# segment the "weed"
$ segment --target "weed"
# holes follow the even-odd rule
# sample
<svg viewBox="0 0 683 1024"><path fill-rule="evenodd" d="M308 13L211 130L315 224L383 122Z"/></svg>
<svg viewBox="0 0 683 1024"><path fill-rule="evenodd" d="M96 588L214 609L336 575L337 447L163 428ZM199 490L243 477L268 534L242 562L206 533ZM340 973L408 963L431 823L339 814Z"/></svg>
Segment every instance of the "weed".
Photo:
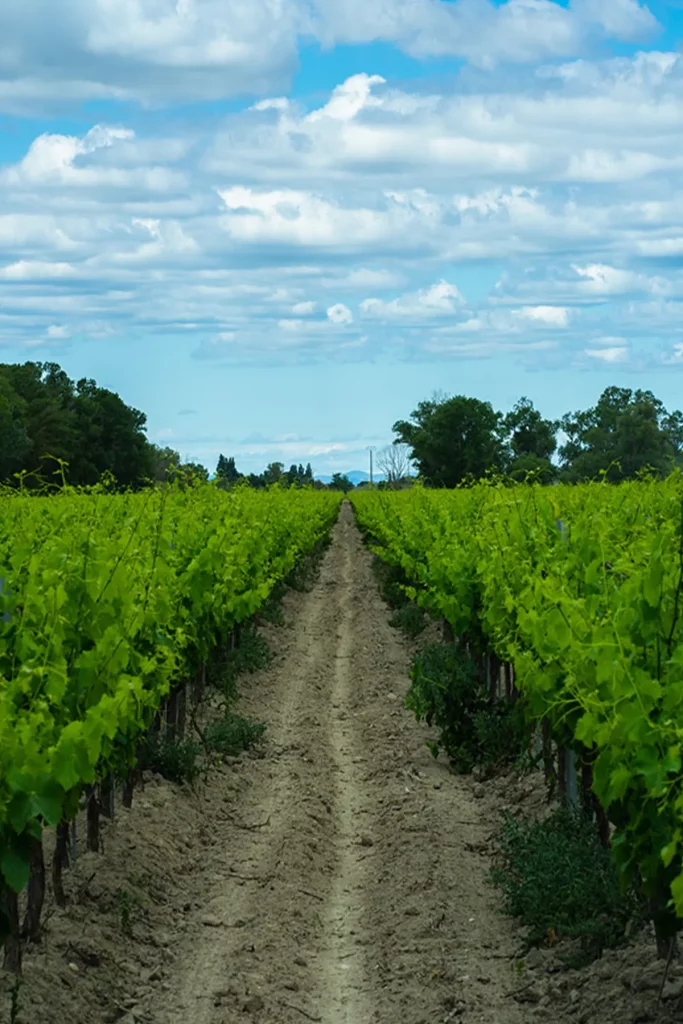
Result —
<svg viewBox="0 0 683 1024"><path fill-rule="evenodd" d="M375 554L372 561L373 572L377 580L380 594L383 600L392 608L397 610L408 604L409 600L403 588L408 583L401 566L391 565L385 562Z"/></svg>
<svg viewBox="0 0 683 1024"><path fill-rule="evenodd" d="M209 725L205 733L205 741L208 750L227 756L237 756L245 750L252 748L262 737L266 727L263 723L254 722L232 713L228 712L223 719Z"/></svg>
<svg viewBox="0 0 683 1024"><path fill-rule="evenodd" d="M395 610L389 621L391 626L400 630L407 636L414 639L424 631L426 624L424 610L415 603L411 602Z"/></svg>
<svg viewBox="0 0 683 1024"><path fill-rule="evenodd" d="M23 983L23 978L17 976L12 983L10 991L11 1002L10 1009L10 1024L15 1024L19 1016L21 1008L20 1001L20 994Z"/></svg>
<svg viewBox="0 0 683 1024"><path fill-rule="evenodd" d="M599 957L604 949L620 945L626 940L627 929L644 920L644 903L633 889L623 892L609 851L601 845L594 823L582 809L561 808L545 820L531 823L520 821L505 813L498 839L498 865L491 873L492 879L504 892L507 912L520 918L526 927L528 946L540 944L550 935L578 940L580 952L571 966L578 966Z"/></svg>
<svg viewBox="0 0 683 1024"><path fill-rule="evenodd" d="M156 772L171 782L192 784L200 774L200 767L198 760L201 748L195 741L173 741L158 733L153 733L148 736L141 747L139 763L141 768Z"/></svg>
<svg viewBox="0 0 683 1024"><path fill-rule="evenodd" d="M125 889L119 888L115 894L120 926L122 933L129 938L133 938L133 919L136 911L139 907L139 901L135 898L131 892Z"/></svg>
<svg viewBox="0 0 683 1024"><path fill-rule="evenodd" d="M474 766L477 749L475 723L477 715L486 708L486 694L478 677L475 663L455 644L434 644L426 647L414 657L411 672L411 686L406 699L406 707L413 711L418 721L425 721L428 726L436 726L439 731L438 741L428 743L435 757L442 749L459 771L468 772Z"/></svg>
<svg viewBox="0 0 683 1024"><path fill-rule="evenodd" d="M475 715L474 724L477 762L485 769L493 769L523 762L529 748L530 728L525 719L522 703L520 700L513 704L505 700L501 700L494 704L489 704L486 708Z"/></svg>

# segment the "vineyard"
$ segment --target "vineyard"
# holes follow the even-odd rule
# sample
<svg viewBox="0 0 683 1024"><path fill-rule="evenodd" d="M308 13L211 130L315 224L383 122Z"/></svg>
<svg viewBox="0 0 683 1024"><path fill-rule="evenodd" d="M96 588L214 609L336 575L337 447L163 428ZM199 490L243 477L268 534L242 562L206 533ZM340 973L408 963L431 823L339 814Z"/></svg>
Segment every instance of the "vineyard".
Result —
<svg viewBox="0 0 683 1024"><path fill-rule="evenodd" d="M683 478L677 473L663 483L642 481L613 486L594 484L571 487L483 485L452 492L416 490L402 494L367 493L354 496L356 515L381 558L399 570L408 596L448 625L451 635L479 660L496 699L504 666L513 668L513 687L508 673L506 696L520 700L528 719L539 724L547 762L558 758L561 776L567 763L563 753L570 750L581 769L583 787L594 794L593 809L605 843L610 844L625 882L635 878L650 901L660 952L669 952L683 912L683 782L681 755L683 725Z"/></svg>
<svg viewBox="0 0 683 1024"><path fill-rule="evenodd" d="M0 1000L9 1024L87 1020L97 1024L225 1024L229 1022L357 1024L377 1020L526 1024L531 1017L559 1024L677 1020L683 977L675 942L683 912L682 754L683 476L661 481L545 487L492 481L457 490L358 490L347 503L332 491L276 487L261 491L182 482L137 493L64 490L47 498L7 492L0 499L0 901L5 981ZM216 707L224 708L221 675L241 659L250 675L231 695L261 737L254 747L225 744L201 777L147 759L151 743L163 741L176 757L196 731L206 739ZM533 926L509 903L528 860L527 895L540 909ZM473 693L489 732L469 747ZM589 813L558 828L554 809L576 806ZM500 866L505 842L515 865L506 889ZM296 576L308 562L319 566L304 587Z"/></svg>
<svg viewBox="0 0 683 1024"><path fill-rule="evenodd" d="M157 489L138 494L108 494L103 488L36 499L8 491L0 500L0 923L5 944L5 967L20 969L20 931L30 940L39 937L46 881L41 834L46 825L58 830L51 875L57 903L64 903L60 869L68 858L69 824L84 803L87 808L89 849L98 850L98 819L119 786L126 806L132 801L139 741L160 719L182 732L188 702L201 694L203 673L211 651L227 642L240 624L251 617L303 556L325 537L338 513L338 497L328 493L272 490L262 495L244 489L229 494L207 485L185 489ZM17 895L29 886L25 922L20 926Z"/></svg>

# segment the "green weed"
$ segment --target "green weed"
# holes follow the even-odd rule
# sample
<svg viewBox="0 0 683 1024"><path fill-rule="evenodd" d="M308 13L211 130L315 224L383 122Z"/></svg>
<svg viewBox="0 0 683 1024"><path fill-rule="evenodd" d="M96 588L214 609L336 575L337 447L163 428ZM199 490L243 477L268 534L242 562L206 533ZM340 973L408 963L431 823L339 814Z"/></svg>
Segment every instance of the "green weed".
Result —
<svg viewBox="0 0 683 1024"><path fill-rule="evenodd" d="M498 864L491 873L492 880L503 890L507 912L519 918L526 927L528 946L541 944L550 937L578 939L580 952L571 965L578 966L599 957L604 949L620 945L626 940L627 926L644 920L644 905L633 889L623 892L609 851L601 845L594 823L582 809L562 808L545 820L530 823L518 820L506 812L498 837Z"/></svg>

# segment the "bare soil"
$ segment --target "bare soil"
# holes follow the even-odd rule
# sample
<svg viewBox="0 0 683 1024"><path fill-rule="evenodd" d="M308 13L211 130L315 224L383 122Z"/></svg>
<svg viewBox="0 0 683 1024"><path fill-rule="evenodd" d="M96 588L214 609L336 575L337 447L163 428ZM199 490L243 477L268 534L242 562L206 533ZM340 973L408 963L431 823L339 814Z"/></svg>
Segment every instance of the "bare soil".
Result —
<svg viewBox="0 0 683 1024"><path fill-rule="evenodd" d="M67 877L71 903L65 912L49 908L45 940L27 954L16 1024L247 1024L250 1020L268 1024L438 1024L449 1021L486 1024L522 1024L531 1020L626 1022L675 1018L654 1015L654 985L641 986L627 955L655 975L653 947L637 947L582 973L564 971L551 950L520 964L520 931L500 910L500 894L488 883L492 834L504 801L523 804L526 783L481 784L455 776L426 749L425 732L404 709L410 646L391 628L349 505L345 504L313 590L285 597L285 627L262 627L276 656L270 668L242 680L241 712L268 724L259 753L230 760L192 791L149 776L133 807L104 827L104 855L85 854ZM11 1021L7 994L0 1021Z"/></svg>

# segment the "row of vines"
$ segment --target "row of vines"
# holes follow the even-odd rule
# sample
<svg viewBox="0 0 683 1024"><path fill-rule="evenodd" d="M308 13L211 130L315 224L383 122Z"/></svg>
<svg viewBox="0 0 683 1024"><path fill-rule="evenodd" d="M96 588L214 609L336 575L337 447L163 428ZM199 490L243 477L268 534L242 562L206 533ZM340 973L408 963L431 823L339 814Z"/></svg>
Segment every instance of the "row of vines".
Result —
<svg viewBox="0 0 683 1024"><path fill-rule="evenodd" d="M676 473L663 482L644 480L615 486L599 483L576 486L510 486L503 482L487 482L460 491L360 492L352 498L359 523L371 539L377 555L401 571L410 598L448 624L455 638L481 657L512 665L524 712L559 749L572 751L580 764L590 766L590 786L625 886L636 880L650 901L660 952L670 949L683 917L683 475Z"/></svg>
<svg viewBox="0 0 683 1024"><path fill-rule="evenodd" d="M44 891L43 834L46 826L57 829L53 879L57 903L61 900L60 864L65 860L70 824L85 803L95 820L107 790L122 785L124 804L130 805L140 744L163 706L179 720L178 693L186 693L188 679L196 685L211 653L262 606L278 583L325 537L338 514L339 496L314 490L222 491L209 484L184 489L164 487L137 494L109 494L104 487L37 498L10 491L0 496L0 944L5 944L5 968L19 970L21 957L18 893L28 890L23 934L30 939L38 935Z"/></svg>

